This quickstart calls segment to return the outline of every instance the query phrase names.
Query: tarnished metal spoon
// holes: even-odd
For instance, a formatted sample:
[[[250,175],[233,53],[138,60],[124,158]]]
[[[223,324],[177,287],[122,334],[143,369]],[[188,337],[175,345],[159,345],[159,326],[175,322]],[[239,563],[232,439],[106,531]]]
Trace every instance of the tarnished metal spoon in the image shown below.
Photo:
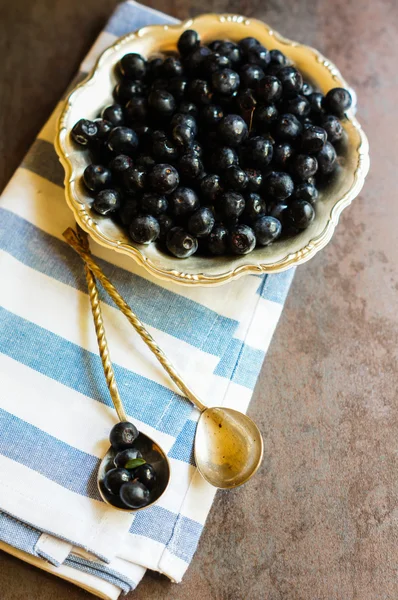
[[[196,433],[194,450],[196,465],[205,480],[214,486],[220,488],[234,488],[246,482],[254,475],[261,463],[263,452],[263,442],[261,434],[254,422],[247,415],[232,409],[220,407],[206,407],[202,402],[183,381],[174,367],[138,318],[121,296],[80,242],[76,234],[72,229],[67,229],[63,235],[72,248],[78,253],[109,295],[154,354],[185,397],[189,399],[201,412]]]

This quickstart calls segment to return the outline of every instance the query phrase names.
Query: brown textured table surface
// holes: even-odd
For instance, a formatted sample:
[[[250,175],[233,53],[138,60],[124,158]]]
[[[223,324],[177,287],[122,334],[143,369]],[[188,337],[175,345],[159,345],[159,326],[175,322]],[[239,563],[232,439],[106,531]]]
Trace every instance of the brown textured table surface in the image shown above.
[[[396,155],[398,148],[397,108],[398,94],[398,3],[394,0],[330,0],[252,1],[201,0],[153,0],[150,5],[182,19],[202,11],[237,12],[263,19],[288,36],[314,46],[332,59],[359,93],[359,118],[370,139],[371,171],[362,194],[344,214],[332,243],[309,263],[298,269],[288,301],[259,380],[250,411],[265,433],[265,459],[259,475],[239,491],[218,494],[197,553],[182,585],[176,586],[157,574],[149,574],[130,597],[142,600],[398,600],[398,418],[397,395],[398,324],[398,212]],[[5,184],[68,83],[115,4],[115,0],[11,0],[0,0],[0,190]],[[0,600],[87,600],[91,595],[0,552]]]

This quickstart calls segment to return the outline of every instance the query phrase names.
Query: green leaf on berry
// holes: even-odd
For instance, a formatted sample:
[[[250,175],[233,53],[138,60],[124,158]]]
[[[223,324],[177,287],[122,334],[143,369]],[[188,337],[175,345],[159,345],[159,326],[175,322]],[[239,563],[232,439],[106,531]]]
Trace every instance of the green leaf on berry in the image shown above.
[[[126,469],[134,469],[146,463],[146,460],[142,458],[136,458],[128,461],[125,466]]]

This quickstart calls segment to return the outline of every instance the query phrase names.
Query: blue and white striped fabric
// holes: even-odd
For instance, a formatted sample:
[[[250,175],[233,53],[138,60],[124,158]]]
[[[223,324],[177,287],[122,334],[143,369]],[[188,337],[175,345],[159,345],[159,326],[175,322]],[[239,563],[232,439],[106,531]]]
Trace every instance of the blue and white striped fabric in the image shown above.
[[[171,485],[159,504],[134,516],[115,511],[100,500],[95,481],[99,461],[108,447],[107,436],[116,419],[105,384],[90,311],[82,263],[62,239],[62,232],[74,223],[62,190],[63,173],[52,147],[60,104],[41,133],[0,199],[0,508],[0,548],[106,598],[113,599],[137,586],[147,567],[180,581],[195,552],[215,491],[198,475],[191,455],[198,411],[180,397],[154,357],[107,298],[103,296],[103,310],[117,378],[127,412],[140,429],[156,439],[169,453],[172,470]],[[92,249],[104,270],[130,303],[188,381],[210,405],[225,405],[246,411],[293,275],[293,271],[269,277],[249,276],[222,287],[191,289],[157,281],[127,258],[92,244]],[[173,19],[131,1],[120,5],[81,67],[83,73],[91,68],[100,51],[121,35],[148,24],[174,22]]]

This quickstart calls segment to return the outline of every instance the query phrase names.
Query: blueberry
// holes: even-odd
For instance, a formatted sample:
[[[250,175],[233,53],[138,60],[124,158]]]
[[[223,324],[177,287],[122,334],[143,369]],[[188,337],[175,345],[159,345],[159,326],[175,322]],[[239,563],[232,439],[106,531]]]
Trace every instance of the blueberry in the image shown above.
[[[239,193],[230,191],[222,194],[220,198],[220,204],[222,208],[223,213],[226,218],[231,219],[238,218],[243,212],[245,208],[245,202],[244,197]]]
[[[152,169],[155,164],[155,162],[154,158],[150,156],[145,154],[142,154],[137,157],[136,162],[137,167],[140,167],[147,172]]]
[[[271,59],[269,51],[260,44],[254,46],[247,51],[246,55],[246,59],[249,64],[254,64],[261,67],[262,69],[266,69],[269,64]]]
[[[204,46],[200,46],[195,49],[185,58],[184,65],[186,70],[191,74],[199,74],[203,69],[204,64],[206,57],[212,53],[210,49]]]
[[[146,74],[146,60],[140,55],[136,53],[131,53],[124,55],[120,61],[120,71],[125,77],[129,79],[136,80],[143,79]]]
[[[108,106],[104,108],[101,114],[102,118],[110,122],[116,127],[124,124],[124,116],[122,107],[118,104],[114,104]]]
[[[149,175],[149,183],[152,189],[157,192],[163,194],[168,194],[174,191],[178,187],[179,181],[179,176],[177,170],[172,166],[168,164],[157,164],[153,169]]]
[[[291,164],[293,173],[299,178],[303,180],[307,180],[315,174],[318,168],[318,163],[316,158],[312,156],[303,154],[297,154],[292,160]]]
[[[87,188],[92,191],[97,192],[110,186],[112,180],[112,176],[111,171],[107,168],[101,165],[89,164],[85,169],[83,175],[83,180]]]
[[[117,453],[114,459],[114,463],[115,467],[124,469],[129,461],[138,458],[142,458],[141,452],[135,448],[128,448],[128,449],[121,451]]]
[[[197,239],[193,236],[180,227],[175,227],[170,229],[167,235],[166,244],[168,249],[172,254],[178,258],[187,258],[196,252],[198,245]]]
[[[244,148],[245,154],[245,159],[248,165],[253,166],[260,169],[264,169],[271,161],[272,157],[273,149],[272,143],[267,139],[263,137],[259,136],[255,136],[247,141]]]
[[[175,100],[171,93],[165,90],[154,90],[149,93],[148,99],[148,104],[151,109],[156,116],[163,118],[171,117],[171,115],[175,112],[176,106]]]
[[[281,81],[276,77],[267,75],[259,81],[256,88],[256,92],[260,100],[266,103],[275,103],[281,98],[283,89]]]
[[[181,156],[178,162],[178,166],[181,176],[187,180],[195,180],[204,172],[204,168],[202,163],[199,157],[194,152],[190,152]]]
[[[281,116],[280,116],[275,125],[275,137],[282,141],[292,141],[296,140],[301,133],[302,129],[302,126],[298,119],[292,114],[287,113]]]
[[[126,227],[129,227],[133,219],[138,213],[138,200],[134,197],[128,197],[117,211],[120,222]]]
[[[230,69],[223,69],[212,74],[212,83],[213,89],[217,92],[222,95],[230,95],[237,91],[239,87],[240,83],[240,79],[238,73]]]
[[[179,113],[192,115],[192,116],[196,117],[198,114],[198,109],[195,103],[186,101],[185,102],[181,102],[178,108]]]
[[[155,487],[156,481],[156,472],[152,465],[148,463],[141,465],[134,470],[134,479],[136,479],[150,491]]]
[[[286,66],[281,68],[278,72],[278,78],[281,82],[283,87],[283,92],[286,94],[298,94],[301,92],[303,84],[303,79],[301,73],[294,67],[290,66]]]
[[[275,218],[282,223],[282,227],[285,223],[287,214],[288,205],[284,202],[278,202],[271,205],[268,212],[270,217],[271,216]]]
[[[162,71],[163,59],[159,57],[157,57],[148,61],[147,66],[147,78],[150,82],[151,81],[160,77]]]
[[[74,126],[71,131],[71,135],[74,141],[80,145],[84,146],[88,145],[95,140],[97,135],[98,131],[97,125],[92,121],[85,119],[80,119]]]
[[[172,213],[177,217],[182,217],[188,215],[192,213],[199,208],[199,200],[194,190],[186,187],[178,187],[171,195],[169,199],[170,208]]]
[[[207,239],[207,247],[209,251],[212,255],[221,255],[225,254],[228,248],[228,244],[229,236],[228,231],[224,225],[219,224],[214,226],[214,227]]]
[[[271,171],[266,177],[264,181],[264,188],[268,195],[272,197],[273,200],[277,201],[281,201],[285,200],[293,194],[294,188],[294,184],[292,179],[287,173],[281,172]]]
[[[139,142],[137,134],[131,129],[126,127],[119,126],[115,128],[110,132],[107,143],[107,148],[112,152],[116,154],[125,154],[130,155],[135,153],[137,149]]]
[[[110,433],[110,442],[113,448],[118,451],[127,449],[132,447],[134,442],[138,436],[139,433],[135,425],[129,422],[118,422],[112,429]]]
[[[166,136],[163,132],[154,132],[153,140],[152,145],[152,154],[154,158],[158,161],[167,162],[172,162],[176,160],[178,156],[178,152],[176,147]]]
[[[250,112],[254,110],[257,104],[257,100],[255,98],[252,90],[248,89],[238,92],[236,99],[236,103],[239,108],[239,112],[243,113],[246,116]]]
[[[193,30],[185,30],[181,35],[178,41],[177,46],[179,51],[182,56],[189,54],[199,46],[200,42],[199,36],[197,32]]]
[[[141,96],[145,95],[146,87],[141,81],[137,81],[123,80],[115,87],[114,94],[116,98],[120,104],[124,105],[133,97],[137,95]]]
[[[318,198],[318,189],[312,184],[307,182],[301,184],[297,186],[295,190],[294,197],[297,200],[304,200],[311,203],[311,204],[315,204]]]
[[[276,49],[274,49],[270,51],[270,64],[273,65],[285,66],[287,63],[287,59],[285,55],[280,51]]]
[[[129,125],[133,126],[141,122],[145,122],[148,114],[148,108],[147,99],[142,96],[135,96],[127,102],[125,109],[126,118]]]
[[[192,214],[188,221],[188,231],[194,236],[199,238],[208,236],[212,230],[215,223],[213,212],[209,208],[205,207],[200,207],[197,211]]]
[[[280,236],[282,231],[282,227],[281,222],[277,219],[271,216],[261,216],[255,220],[252,227],[255,234],[258,245],[262,246],[266,246],[270,244],[274,241]]]
[[[169,83],[169,81],[164,78],[159,77],[153,81],[151,86],[150,91],[164,91],[164,90],[168,91]]]
[[[217,51],[218,53],[225,56],[229,58],[233,66],[237,66],[241,60],[241,55],[240,50],[238,45],[232,42],[228,41],[224,41],[218,46]]]
[[[208,202],[215,203],[223,191],[223,188],[221,184],[221,180],[219,176],[214,174],[211,174],[206,176],[201,180],[200,184],[200,188],[201,192]]]
[[[224,178],[226,189],[236,191],[242,191],[247,187],[248,183],[248,177],[245,171],[236,165],[232,165],[227,169],[224,174]]]
[[[168,207],[168,203],[166,197],[162,195],[155,193],[147,193],[142,196],[141,203],[142,210],[146,213],[156,217],[161,214],[166,213]]]
[[[109,493],[116,495],[118,495],[120,491],[122,485],[132,480],[131,474],[129,471],[123,468],[113,468],[106,473],[102,483]]]
[[[152,242],[158,238],[160,231],[159,222],[151,215],[141,215],[134,218],[131,223],[129,228],[129,232],[131,237],[136,243],[143,244],[148,244]]]
[[[208,104],[202,108],[200,115],[200,119],[202,124],[206,127],[213,128],[220,122],[224,115],[222,108],[220,106],[212,104]]]
[[[171,122],[171,129],[177,125],[183,125],[188,127],[193,130],[194,134],[196,134],[198,129],[196,120],[194,116],[190,114],[182,113],[178,112],[173,115]]]
[[[158,238],[161,241],[165,241],[167,236],[168,231],[174,226],[174,222],[173,220],[169,215],[165,214],[160,214],[157,218],[159,224],[160,230],[160,232]]]
[[[241,83],[244,88],[255,88],[261,80],[265,78],[264,72],[260,66],[251,64],[246,64],[242,66],[239,72],[240,79]]]
[[[266,205],[264,201],[259,194],[252,192],[245,195],[245,209],[242,215],[246,218],[251,222],[261,215],[266,213]]]
[[[274,104],[267,104],[269,105],[259,107],[255,110],[254,117],[254,122],[256,129],[260,132],[266,132],[270,131],[272,126],[278,118],[279,114],[277,109]]]
[[[101,143],[105,141],[106,141],[107,138],[110,132],[113,128],[114,127],[112,123],[111,122],[101,118],[96,118],[98,119],[93,120],[97,127],[97,130],[96,141]]]
[[[108,166],[113,175],[118,178],[122,176],[122,174],[133,166],[133,162],[131,158],[126,155],[120,154],[113,158],[110,162]]]
[[[303,118],[309,115],[311,108],[309,100],[303,95],[298,94],[293,96],[288,97],[284,105],[286,112],[294,115],[299,118]]]
[[[311,108],[311,112],[315,115],[319,115],[323,113],[323,104],[324,98],[323,94],[322,94],[318,92],[314,92],[307,98],[309,99]]]
[[[123,172],[122,178],[122,182],[123,188],[127,191],[131,193],[137,192],[141,192],[145,190],[147,186],[147,174],[146,170],[141,167],[132,167]]]
[[[183,73],[183,67],[181,61],[177,58],[173,56],[168,56],[164,61],[161,70],[162,74],[166,79],[170,79],[176,77],[180,77]]]
[[[314,91],[314,90],[310,83],[306,82],[303,82],[303,85],[301,93],[305,96],[310,96]]]
[[[186,125],[175,125],[172,131],[172,137],[178,148],[182,150],[189,151],[193,144],[195,138],[195,134],[193,130]]]
[[[317,152],[321,150],[327,140],[327,135],[326,130],[322,128],[315,125],[308,125],[304,127],[304,129],[301,138],[301,144],[303,151],[311,153]]]
[[[222,142],[231,147],[235,147],[241,144],[248,136],[248,130],[246,122],[238,115],[229,114],[222,119],[219,124],[217,130]]]
[[[338,117],[344,117],[345,112],[351,107],[352,103],[352,98],[349,92],[343,88],[337,87],[330,90],[325,96],[323,104],[327,112],[328,112]]]
[[[307,228],[311,223],[314,219],[315,215],[314,209],[310,203],[305,201],[297,200],[292,202],[287,210],[286,215],[287,224],[296,229],[303,230]]]
[[[322,149],[316,155],[316,159],[318,162],[319,172],[322,174],[328,174],[332,173],[337,165],[337,155],[335,150],[333,146],[330,142],[326,142]]]
[[[191,147],[190,151],[200,158],[203,156],[203,149],[200,143],[196,141],[195,140]]]
[[[236,153],[233,149],[229,147],[223,146],[215,149],[211,156],[210,162],[215,171],[222,171],[230,166],[238,163],[238,157]]]
[[[292,146],[287,142],[283,142],[285,143],[275,144],[273,148],[273,162],[276,166],[286,168],[288,167],[290,161],[294,154],[294,150]]]
[[[220,47],[223,42],[223,40],[216,39],[209,43],[208,44],[209,49],[213,52],[217,52],[219,47]]]
[[[95,211],[99,214],[105,216],[114,212],[118,210],[121,204],[121,200],[120,195],[116,190],[112,189],[104,189],[99,191],[95,198],[92,206]]]
[[[235,227],[231,233],[230,238],[230,244],[231,250],[234,254],[243,255],[248,253],[252,251],[256,244],[256,239],[255,235],[253,231],[248,225],[240,224]]]
[[[230,59],[226,56],[215,52],[211,54],[205,58],[203,63],[203,67],[206,73],[206,74],[210,74],[216,71],[227,68],[231,68],[232,63]]]
[[[134,129],[139,139],[140,149],[141,150],[140,155],[141,157],[142,152],[146,152],[150,147],[152,139],[153,130],[149,126],[145,125],[140,125],[136,123]]]
[[[202,79],[193,79],[188,83],[187,90],[187,97],[192,101],[200,105],[206,104],[210,104],[212,96],[212,93],[209,85],[207,81]]]
[[[342,138],[343,134],[343,127],[341,122],[336,116],[332,115],[328,115],[322,120],[321,125],[327,133],[327,138],[329,142],[333,144],[337,142]]]
[[[149,504],[150,498],[150,493],[148,489],[142,484],[138,481],[130,481],[130,482],[123,484],[120,490],[120,497],[125,506],[132,509],[136,509],[141,508]]]
[[[185,95],[187,88],[188,82],[185,78],[179,77],[175,77],[169,80],[168,86],[168,90],[173,96],[178,101],[182,99]]]
[[[251,49],[256,46],[260,46],[260,43],[256,38],[252,37],[246,37],[242,39],[241,39],[238,44],[240,49],[243,53],[246,53]]]
[[[248,181],[247,190],[251,192],[256,192],[261,188],[263,179],[262,178],[262,174],[260,170],[255,169],[251,168],[246,168],[245,171],[248,178]]]

